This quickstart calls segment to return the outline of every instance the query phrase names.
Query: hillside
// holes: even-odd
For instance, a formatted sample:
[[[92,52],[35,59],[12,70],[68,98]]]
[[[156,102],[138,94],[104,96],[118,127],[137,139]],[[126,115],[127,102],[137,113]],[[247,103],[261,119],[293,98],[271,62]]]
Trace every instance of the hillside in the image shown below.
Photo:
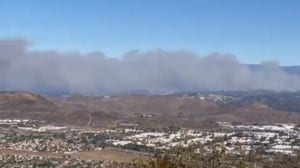
[[[25,111],[23,112],[30,111],[52,111],[56,110],[56,105],[51,101],[40,95],[27,92],[3,92],[1,93],[0,94],[0,110],[13,111]]]
[[[80,96],[70,97],[62,101],[57,101],[58,104],[72,104],[72,106],[88,107],[89,109],[94,111],[98,110],[107,114],[118,116],[121,121],[128,122],[134,122],[148,126],[161,124],[165,125],[176,124],[180,123],[186,126],[192,126],[199,127],[203,122],[212,121],[224,121],[250,123],[264,123],[287,122],[293,122],[297,123],[300,119],[300,114],[298,113],[286,111],[274,108],[268,105],[268,101],[264,102],[260,99],[248,101],[246,98],[244,103],[240,103],[245,99],[235,99],[238,105],[232,104],[223,104],[217,101],[199,99],[176,95],[160,96],[140,96],[125,96],[106,98],[96,98]]]
[[[121,123],[134,123],[145,126],[156,126],[179,125],[190,127],[200,127],[208,123],[215,121],[242,122],[243,123],[265,123],[288,122],[298,123],[300,120],[300,114],[298,113],[281,110],[286,108],[274,108],[268,99],[263,99],[259,96],[252,96],[251,99],[243,97],[230,99],[229,104],[226,100],[226,96],[222,95],[225,103],[220,103],[220,100],[215,101],[208,97],[205,99],[200,99],[196,97],[192,97],[179,95],[151,96],[127,96],[105,97],[72,96],[67,98],[59,97],[47,97],[27,92],[5,92],[0,94],[0,114],[2,119],[6,118],[17,119],[31,119],[44,120],[52,123],[61,124],[87,126],[97,126],[101,127],[112,126]],[[241,95],[245,95],[243,92]]]

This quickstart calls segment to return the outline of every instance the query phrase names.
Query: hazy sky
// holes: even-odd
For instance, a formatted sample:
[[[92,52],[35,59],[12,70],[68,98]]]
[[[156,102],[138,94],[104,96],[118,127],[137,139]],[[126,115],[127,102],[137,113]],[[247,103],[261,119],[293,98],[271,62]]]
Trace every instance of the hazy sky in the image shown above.
[[[83,52],[98,50],[111,57],[120,57],[124,53],[137,48],[142,51],[159,48],[170,50],[185,49],[204,55],[217,51],[221,53],[231,53],[236,55],[237,59],[244,63],[258,63],[265,60],[279,60],[282,64],[289,65],[300,64],[300,0],[205,0],[88,0],[0,0],[0,38],[25,38],[32,43],[31,48],[44,50],[55,49],[62,51],[79,50]]]

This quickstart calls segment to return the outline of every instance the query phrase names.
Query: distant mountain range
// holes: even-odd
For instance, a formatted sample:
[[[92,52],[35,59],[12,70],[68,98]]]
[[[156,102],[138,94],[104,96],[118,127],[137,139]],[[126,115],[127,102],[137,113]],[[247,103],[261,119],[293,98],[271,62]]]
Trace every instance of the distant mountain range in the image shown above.
[[[300,66],[296,65],[298,66],[281,66],[282,70],[286,72],[288,74],[295,75],[299,75],[300,77]],[[261,65],[255,64],[247,64],[248,67],[249,65],[250,69],[256,70],[260,70],[262,67]]]
[[[300,75],[300,66],[284,66],[281,68],[289,74]]]

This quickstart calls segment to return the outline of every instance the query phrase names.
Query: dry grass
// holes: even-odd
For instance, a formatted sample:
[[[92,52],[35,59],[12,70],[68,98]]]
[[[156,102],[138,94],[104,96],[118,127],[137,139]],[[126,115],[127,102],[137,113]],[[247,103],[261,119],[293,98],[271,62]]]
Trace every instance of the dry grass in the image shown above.
[[[16,150],[4,149],[0,149],[0,155],[16,155],[33,156],[39,156],[53,158],[63,158],[63,154],[59,154],[48,152],[35,152],[20,150]]]
[[[129,152],[120,151],[107,149],[103,149],[105,150],[92,151],[86,152],[81,152],[70,155],[73,157],[82,159],[103,160],[108,160],[122,162],[129,162],[135,159],[140,158],[149,158],[146,156]]]
[[[74,153],[69,155],[72,158],[80,159],[85,160],[107,160],[121,162],[129,162],[135,159],[145,159],[149,158],[149,157],[129,152],[106,149],[104,150],[91,151]],[[17,150],[1,149],[0,150],[0,155],[8,155],[6,154],[12,155],[16,155],[35,156],[39,156],[51,158],[62,158],[67,155],[65,154],[59,154],[48,152],[34,152]]]

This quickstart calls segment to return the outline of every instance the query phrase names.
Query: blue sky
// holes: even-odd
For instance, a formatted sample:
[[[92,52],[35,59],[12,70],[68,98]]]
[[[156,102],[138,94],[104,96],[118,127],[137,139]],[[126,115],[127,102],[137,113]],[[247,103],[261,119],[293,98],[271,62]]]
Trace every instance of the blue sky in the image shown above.
[[[84,52],[99,50],[112,57],[119,57],[124,53],[136,49],[144,51],[159,48],[168,50],[187,49],[203,55],[215,52],[235,54],[242,63],[259,63],[266,60],[278,60],[284,65],[293,65],[300,64],[300,0],[294,0],[216,0],[90,0],[0,0],[0,38],[27,38],[32,44],[31,48],[44,50],[57,49],[65,52],[77,50]]]

